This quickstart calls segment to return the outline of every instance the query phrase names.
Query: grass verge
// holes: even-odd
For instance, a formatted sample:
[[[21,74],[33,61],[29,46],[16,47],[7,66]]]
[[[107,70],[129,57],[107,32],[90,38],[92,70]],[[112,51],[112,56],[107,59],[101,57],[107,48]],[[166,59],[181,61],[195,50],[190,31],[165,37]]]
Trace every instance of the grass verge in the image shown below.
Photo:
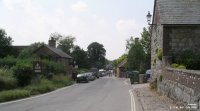
[[[72,80],[68,77],[63,75],[54,75],[52,79],[48,80],[49,79],[44,79],[44,78],[37,81],[32,82],[31,84],[23,88],[11,90],[1,91],[0,94],[0,102],[4,102],[18,99],[22,98],[29,97],[32,95],[36,95],[41,94],[55,90],[62,87],[68,86],[73,84]]]
[[[0,102],[2,102],[14,100],[22,98],[29,97],[30,95],[30,91],[21,89],[16,89],[14,90],[9,90],[0,92]]]

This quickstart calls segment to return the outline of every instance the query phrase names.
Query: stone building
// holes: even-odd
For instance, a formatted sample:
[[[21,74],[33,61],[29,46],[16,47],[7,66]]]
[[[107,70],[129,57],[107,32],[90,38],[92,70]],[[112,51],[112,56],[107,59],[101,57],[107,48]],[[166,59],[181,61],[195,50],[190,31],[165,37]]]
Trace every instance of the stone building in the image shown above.
[[[200,52],[200,0],[155,0],[154,7],[153,19],[151,27],[152,31],[151,44],[151,65],[152,73],[151,80],[153,81],[157,80],[157,88],[161,95],[165,95],[169,97],[178,103],[178,107],[182,105],[186,108],[189,104],[193,104],[195,108],[191,109],[185,109],[192,111],[200,111],[200,71],[169,68],[172,63],[172,55],[176,55],[177,52],[187,50],[191,50],[196,52]],[[159,51],[161,52],[161,58],[158,57]],[[160,79],[160,75],[162,75],[162,79]]]
[[[156,72],[154,71],[155,76],[157,72],[161,72],[161,67],[168,65],[172,64],[171,63],[170,57],[175,53],[179,51],[188,49],[196,51],[200,51],[200,0],[155,0],[154,7],[153,17],[152,22],[152,35],[151,42],[152,40],[151,46],[152,50],[151,51],[151,68],[153,69],[157,68]],[[156,52],[160,49],[162,52],[162,61],[158,60]]]
[[[125,67],[125,66],[127,62],[126,58],[125,60],[121,62],[121,63],[117,65],[117,77],[124,78],[126,78]]]
[[[56,39],[55,41],[52,37],[49,41],[48,45],[43,45],[33,52],[36,54],[40,56],[40,58],[49,58],[47,59],[52,60],[63,64],[65,68],[66,74],[67,74],[71,75],[72,73],[73,68],[72,64],[73,62],[72,57],[64,52],[60,49],[56,48]]]

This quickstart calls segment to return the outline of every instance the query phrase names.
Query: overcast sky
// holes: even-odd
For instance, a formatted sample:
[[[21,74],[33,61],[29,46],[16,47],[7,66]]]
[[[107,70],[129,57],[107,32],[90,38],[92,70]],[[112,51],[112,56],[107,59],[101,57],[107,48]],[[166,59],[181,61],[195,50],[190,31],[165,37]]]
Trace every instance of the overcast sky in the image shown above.
[[[85,51],[88,45],[93,42],[98,42],[104,45],[106,52],[106,57],[111,60],[116,59],[125,52],[126,39],[130,38],[130,36],[139,37],[142,31],[143,27],[147,27],[146,15],[149,10],[152,14],[154,0],[0,0],[0,28],[2,28],[14,39],[13,45],[28,45],[35,42],[43,42],[47,43],[49,38],[50,34],[56,32],[60,33],[64,35],[72,35],[76,37],[76,41],[75,44],[81,46]]]

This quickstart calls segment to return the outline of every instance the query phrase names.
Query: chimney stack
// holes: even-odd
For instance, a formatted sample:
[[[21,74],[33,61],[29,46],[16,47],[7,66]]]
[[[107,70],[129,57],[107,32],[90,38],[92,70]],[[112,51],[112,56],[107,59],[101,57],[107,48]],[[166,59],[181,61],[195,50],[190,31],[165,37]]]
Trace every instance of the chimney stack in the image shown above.
[[[50,38],[49,42],[48,40],[48,45],[53,48],[56,48],[56,42],[55,38],[51,37]]]
[[[139,38],[135,38],[135,43],[136,45],[139,41]]]

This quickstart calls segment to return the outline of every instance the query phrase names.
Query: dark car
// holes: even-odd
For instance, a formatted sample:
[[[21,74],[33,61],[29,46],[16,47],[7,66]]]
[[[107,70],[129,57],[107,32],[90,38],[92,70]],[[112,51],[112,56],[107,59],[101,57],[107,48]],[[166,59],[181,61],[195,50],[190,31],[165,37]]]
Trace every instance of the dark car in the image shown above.
[[[84,82],[88,83],[89,82],[88,75],[86,74],[79,74],[78,73],[77,78],[76,82],[78,83],[80,82]]]

